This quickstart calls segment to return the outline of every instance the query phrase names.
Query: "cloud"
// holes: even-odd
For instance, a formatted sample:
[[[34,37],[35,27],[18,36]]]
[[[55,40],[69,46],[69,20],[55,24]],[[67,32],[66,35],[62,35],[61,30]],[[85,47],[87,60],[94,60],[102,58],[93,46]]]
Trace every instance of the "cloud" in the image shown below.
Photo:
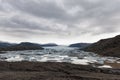
[[[119,29],[120,23],[119,24],[120,18],[120,9],[119,11],[120,5],[119,6],[120,2],[119,0],[0,0],[0,31],[3,36],[8,36],[12,38],[13,37],[18,37],[22,39],[34,38],[39,35],[44,38],[52,38],[56,40],[61,38],[65,40],[73,38],[80,38],[80,36],[87,36],[91,37],[93,36],[107,34],[116,33],[120,32],[120,27]],[[1,39],[3,39],[3,37],[0,38]],[[79,40],[81,39],[76,39]]]

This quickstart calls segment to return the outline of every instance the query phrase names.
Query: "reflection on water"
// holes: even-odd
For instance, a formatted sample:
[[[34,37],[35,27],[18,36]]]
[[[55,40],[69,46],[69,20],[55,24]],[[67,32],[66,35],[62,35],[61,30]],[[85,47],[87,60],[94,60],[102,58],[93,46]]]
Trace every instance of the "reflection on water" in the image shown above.
[[[91,65],[95,67],[104,68],[111,68],[111,66],[114,67],[111,65],[110,67],[109,64],[112,63],[110,64],[114,63],[118,63],[116,64],[120,65],[120,58],[110,57],[102,57],[93,53],[89,52],[80,51],[80,50],[76,48],[72,48],[63,46],[59,46],[57,47],[48,47],[43,50],[36,50],[20,51],[9,51],[5,53],[1,54],[0,55],[0,60],[3,61],[13,62],[18,61],[31,61],[46,62],[66,62],[76,64],[87,65]]]

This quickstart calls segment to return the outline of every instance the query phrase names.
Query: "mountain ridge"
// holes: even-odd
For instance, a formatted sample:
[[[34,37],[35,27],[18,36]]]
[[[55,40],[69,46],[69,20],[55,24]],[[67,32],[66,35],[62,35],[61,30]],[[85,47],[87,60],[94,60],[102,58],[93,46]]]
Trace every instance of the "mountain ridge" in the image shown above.
[[[0,51],[13,51],[26,50],[37,50],[41,49],[39,50],[43,49],[39,44],[27,42],[21,42],[21,43],[9,46],[3,47],[0,48]]]
[[[81,49],[82,48],[84,48],[92,44],[90,43],[73,43],[75,44],[70,44],[69,47],[77,47]]]

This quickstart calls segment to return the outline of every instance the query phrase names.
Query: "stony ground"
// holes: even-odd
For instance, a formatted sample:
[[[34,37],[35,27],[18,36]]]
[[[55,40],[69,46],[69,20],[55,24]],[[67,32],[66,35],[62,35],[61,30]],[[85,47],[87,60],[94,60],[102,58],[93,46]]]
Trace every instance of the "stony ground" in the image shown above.
[[[0,62],[0,80],[120,80],[120,69],[102,69],[94,68],[90,66],[75,65],[67,63],[52,63],[48,62],[44,63],[36,62],[11,62],[13,63],[7,62]]]

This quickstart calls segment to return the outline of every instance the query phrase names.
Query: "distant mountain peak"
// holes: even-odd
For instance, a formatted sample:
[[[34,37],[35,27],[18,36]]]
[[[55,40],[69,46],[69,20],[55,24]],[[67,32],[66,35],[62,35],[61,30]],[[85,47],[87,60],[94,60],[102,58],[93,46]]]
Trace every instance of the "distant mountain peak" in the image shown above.
[[[53,43],[48,43],[46,44],[41,44],[42,47],[48,47],[59,46],[57,44]]]
[[[92,43],[73,43],[75,44],[70,44],[69,47],[73,47],[84,48],[90,45]]]
[[[27,42],[22,42],[19,44],[17,44],[3,47],[0,48],[0,51],[12,51],[25,50],[39,50],[43,49],[40,44],[33,43]]]

